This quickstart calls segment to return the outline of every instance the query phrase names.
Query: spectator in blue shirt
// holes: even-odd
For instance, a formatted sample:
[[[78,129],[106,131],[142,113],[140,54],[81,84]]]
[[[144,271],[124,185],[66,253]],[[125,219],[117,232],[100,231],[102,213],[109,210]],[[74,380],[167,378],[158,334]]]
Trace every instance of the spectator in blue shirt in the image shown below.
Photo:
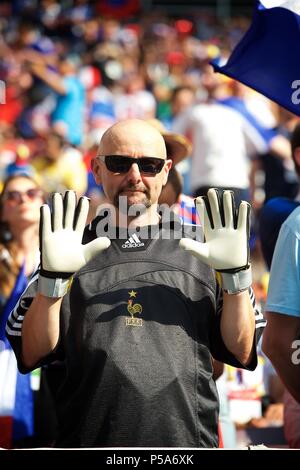
[[[49,85],[57,94],[57,98],[56,105],[52,114],[51,118],[54,130],[65,137],[72,145],[80,145],[83,138],[83,132],[84,110],[85,99],[84,88],[76,74],[77,65],[72,56],[66,56],[59,62],[58,72],[50,71],[42,64],[31,64],[31,69],[35,76],[39,78]]]

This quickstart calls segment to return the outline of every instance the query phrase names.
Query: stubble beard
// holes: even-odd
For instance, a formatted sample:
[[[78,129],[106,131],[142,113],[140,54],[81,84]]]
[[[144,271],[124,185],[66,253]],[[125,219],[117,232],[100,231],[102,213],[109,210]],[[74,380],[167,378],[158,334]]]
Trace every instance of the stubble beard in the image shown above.
[[[122,188],[114,197],[114,206],[123,214],[130,217],[129,210],[131,214],[136,213],[142,214],[149,208],[150,208],[152,204],[151,200],[150,195],[146,188],[141,189],[133,187]],[[127,190],[130,191],[134,191],[135,189],[143,192],[143,197],[138,201],[140,202],[132,203],[128,202],[128,195],[122,195],[123,192]]]

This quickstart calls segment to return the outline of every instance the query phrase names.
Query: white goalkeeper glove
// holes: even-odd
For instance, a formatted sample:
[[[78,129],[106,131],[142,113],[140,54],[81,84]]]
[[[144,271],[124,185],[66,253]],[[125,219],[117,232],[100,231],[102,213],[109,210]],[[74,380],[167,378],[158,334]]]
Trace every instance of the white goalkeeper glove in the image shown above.
[[[93,256],[107,248],[111,242],[107,237],[100,237],[85,245],[82,245],[82,238],[89,208],[89,200],[85,197],[80,198],[77,204],[75,191],[67,191],[63,199],[61,193],[53,193],[53,202],[52,213],[51,215],[49,205],[45,204],[41,207],[40,228],[40,236],[41,268],[38,283],[38,289],[41,294],[48,297],[61,297],[65,295],[71,282],[73,274],[86,264]]]
[[[222,289],[231,294],[237,293],[249,288],[252,282],[251,269],[249,262],[250,209],[250,204],[245,201],[241,202],[238,211],[235,208],[233,192],[228,190],[223,191],[222,196],[216,189],[210,188],[207,194],[208,197],[198,197],[196,200],[196,208],[204,231],[205,243],[201,243],[191,239],[184,238],[180,240],[179,245],[190,252],[218,272],[217,278],[221,285]]]

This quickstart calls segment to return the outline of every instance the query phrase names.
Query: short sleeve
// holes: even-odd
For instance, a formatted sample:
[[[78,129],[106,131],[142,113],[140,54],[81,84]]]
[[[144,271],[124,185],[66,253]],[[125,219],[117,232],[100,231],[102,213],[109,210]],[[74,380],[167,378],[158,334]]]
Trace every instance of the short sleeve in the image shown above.
[[[289,223],[292,222],[287,218],[288,223],[284,223],[280,231],[279,236],[277,241],[271,266],[269,286],[266,307],[266,311],[275,312],[292,316],[300,317],[300,282],[299,278],[300,274],[299,251],[300,247],[299,240],[299,234],[295,227]]]

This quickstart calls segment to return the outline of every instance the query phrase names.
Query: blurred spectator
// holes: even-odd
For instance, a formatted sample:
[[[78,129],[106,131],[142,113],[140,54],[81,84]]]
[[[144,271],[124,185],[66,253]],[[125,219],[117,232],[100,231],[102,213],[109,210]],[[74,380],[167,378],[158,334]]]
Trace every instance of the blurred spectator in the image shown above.
[[[91,163],[92,159],[96,157],[99,145],[99,143],[105,130],[100,127],[99,129],[92,129],[86,139],[85,146],[86,149],[83,160],[86,168],[87,174],[87,187],[85,195],[90,199],[89,212],[87,222],[88,223],[96,216],[99,205],[104,202],[105,198],[103,191],[102,185],[96,184],[93,173],[91,169]]]
[[[249,158],[266,150],[266,145],[253,130],[249,122],[241,116],[238,112],[215,101],[220,95],[223,85],[219,78],[212,75],[212,69],[207,69],[202,79],[208,93],[208,99],[206,103],[197,104],[188,109],[175,120],[173,128],[175,131],[189,136],[193,143],[191,175],[191,188],[195,196],[207,194],[207,190],[211,187],[234,190],[237,205],[242,200],[250,200],[250,194],[249,170],[250,164]]]
[[[174,166],[169,172],[168,180],[166,184],[163,188],[159,200],[159,204],[167,204],[175,213],[179,215],[183,223],[188,224],[199,224],[199,221],[194,202],[193,198],[190,197],[182,193],[182,178]]]
[[[42,35],[41,28],[35,23],[33,19],[29,20],[28,17],[20,21],[18,31],[19,45],[30,50],[36,51],[44,55],[49,55],[54,54],[54,45],[52,41],[47,37]]]
[[[165,125],[168,129],[172,129],[172,125],[175,118],[189,108],[194,104],[196,99],[196,95],[195,91],[192,87],[186,86],[180,86],[174,88],[170,94],[168,105],[169,105],[168,113],[161,120]]]
[[[273,198],[268,201],[262,209],[260,214],[259,233],[263,255],[268,268],[270,270],[275,247],[279,232],[282,225],[288,217],[299,205],[299,194],[295,198],[279,197]],[[297,124],[294,129],[291,136],[291,154],[299,179],[300,165],[300,124]]]
[[[277,197],[285,197],[291,199],[296,199],[299,189],[299,179],[291,153],[289,145],[287,158],[276,158],[278,154],[274,155],[274,151],[263,157],[261,161],[261,165],[265,174],[264,188],[265,194],[265,201]],[[299,118],[285,109],[278,107],[278,128],[277,128],[279,135],[284,136],[289,142],[295,126],[299,120]]]
[[[298,248],[299,238],[299,194],[296,201],[280,197],[269,201],[262,210],[260,221],[260,228],[262,247],[268,267],[271,268],[268,295],[266,307],[268,322],[263,339],[263,350],[270,359],[286,387],[293,397],[286,392],[284,397],[285,407],[284,419],[286,436],[290,445],[300,447],[300,428],[295,425],[299,420],[300,412],[300,397],[299,366],[293,359],[294,345],[295,340],[300,339],[299,276]],[[300,166],[300,124],[297,124],[293,132],[291,138],[292,153],[298,175]],[[299,402],[297,405],[295,399]]]
[[[182,85],[182,86],[177,87],[172,91],[170,99],[170,114],[168,120],[164,120],[165,125],[168,129],[172,129],[174,121],[179,116],[194,105],[196,101],[196,94],[195,90],[191,87]],[[189,158],[185,159],[178,164],[177,169],[181,175],[183,179],[183,193],[187,195],[192,195],[190,180],[191,166],[191,158],[192,147],[190,147],[188,155]]]
[[[293,198],[297,194],[299,185],[297,175],[294,168],[294,163],[291,157],[289,137],[294,126],[296,117],[292,114],[279,109],[266,98],[242,84],[234,80],[230,80],[229,85],[232,95],[221,99],[220,102],[235,109],[250,121],[267,145],[267,152],[252,161],[252,170],[255,178],[258,171],[262,170],[264,174],[264,181],[262,186],[265,201],[277,196],[284,196]],[[254,186],[252,196],[255,207],[259,207],[264,200],[255,198],[255,188]]]
[[[57,94],[56,103],[55,108],[51,116],[51,120],[53,125],[54,130],[63,136],[72,144],[76,145],[80,145],[83,139],[83,125],[85,98],[83,86],[76,74],[77,70],[76,58],[69,55],[63,58],[59,63],[59,73],[52,71],[48,71],[44,64],[39,64],[31,63],[31,71],[38,77],[50,86]]]
[[[31,387],[30,374],[25,375],[18,373],[16,361],[5,335],[5,326],[10,310],[17,302],[27,283],[28,279],[39,263],[39,238],[38,234],[40,206],[44,202],[43,192],[32,177],[20,174],[10,176],[4,183],[0,198],[0,388],[1,392],[0,409],[0,446],[9,448],[26,446],[27,439],[34,435],[34,415],[33,392]]]
[[[145,89],[145,81],[142,75],[136,71],[131,73],[130,75],[123,78],[122,83],[125,91],[116,96],[115,105],[116,116],[117,120],[121,120],[129,118],[149,119],[155,117],[156,111],[156,103],[153,94]]]
[[[185,111],[195,103],[196,94],[194,89],[188,86],[181,86],[174,89],[172,93],[171,100],[171,107],[172,113],[173,119],[180,114]]]
[[[109,127],[116,121],[116,119],[114,88],[116,80],[120,78],[122,73],[122,68],[119,62],[112,60],[103,61],[101,65],[102,70],[101,75],[101,83],[100,83],[89,90],[88,95],[88,111],[87,111],[89,123],[91,129],[97,129],[104,132]]]
[[[182,135],[176,134],[166,130],[160,121],[155,119],[151,119],[147,121],[156,128],[161,133],[164,138],[167,152],[167,157],[171,159],[173,163],[173,165],[169,172],[167,183],[163,187],[159,199],[159,204],[163,205],[165,204],[182,219],[182,223],[189,224],[199,224],[199,220],[193,199],[182,192],[183,188],[183,181],[182,177],[175,166],[190,155],[191,146],[188,140]]]
[[[56,192],[64,192],[65,190],[72,189],[76,191],[78,195],[84,194],[87,188],[87,172],[80,151],[68,145],[60,134],[52,132],[46,137],[44,153],[37,156],[32,160],[32,165],[35,170],[41,179],[43,188],[49,193]]]

